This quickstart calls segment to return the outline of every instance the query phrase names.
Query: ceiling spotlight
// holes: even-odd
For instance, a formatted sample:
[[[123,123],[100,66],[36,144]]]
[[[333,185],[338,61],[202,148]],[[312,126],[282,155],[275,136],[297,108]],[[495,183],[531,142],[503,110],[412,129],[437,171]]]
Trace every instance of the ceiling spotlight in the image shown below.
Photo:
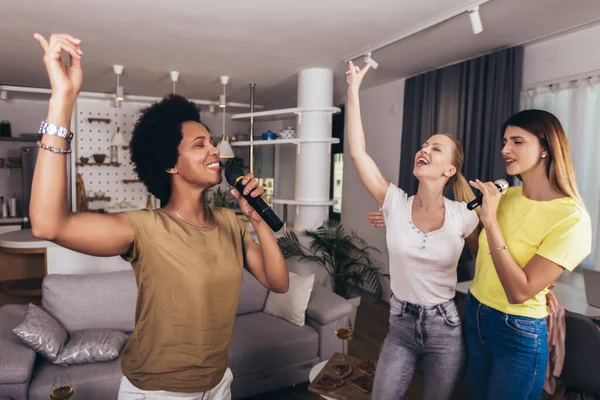
[[[226,103],[226,85],[228,84],[229,80],[229,76],[222,76],[221,75],[220,80],[223,86],[223,92],[224,93],[219,96],[219,107],[224,108],[227,106]]]
[[[482,23],[479,12],[479,6],[478,6],[470,10],[469,11],[469,16],[472,28],[473,34],[478,34],[482,32],[483,30]]]
[[[173,83],[173,93],[176,93],[176,83],[178,80],[179,76],[179,72],[177,71],[170,71],[170,76]]]
[[[122,87],[120,85],[120,75],[122,74],[124,67],[121,65],[113,65],[113,70],[114,72],[117,76],[117,81],[116,100],[119,101],[123,101],[124,99],[124,91]]]
[[[378,67],[378,63],[374,60],[373,60],[371,56],[371,52],[370,52],[366,54],[364,60],[365,63],[370,64],[373,69],[377,69]]]

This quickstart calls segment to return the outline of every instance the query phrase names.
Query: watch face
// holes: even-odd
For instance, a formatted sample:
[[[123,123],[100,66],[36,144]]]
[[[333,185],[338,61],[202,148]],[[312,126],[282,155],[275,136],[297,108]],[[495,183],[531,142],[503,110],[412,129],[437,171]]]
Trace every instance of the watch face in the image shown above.
[[[52,125],[49,125],[47,128],[47,130],[48,134],[52,135],[56,135],[58,130],[57,131],[57,127]]]

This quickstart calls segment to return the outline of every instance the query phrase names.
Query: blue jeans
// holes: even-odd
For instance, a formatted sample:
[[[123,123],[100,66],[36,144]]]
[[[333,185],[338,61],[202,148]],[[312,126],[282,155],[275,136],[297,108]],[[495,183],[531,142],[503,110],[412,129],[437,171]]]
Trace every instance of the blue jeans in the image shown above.
[[[452,300],[435,306],[427,307],[402,301],[393,296],[390,300],[390,322],[389,331],[382,348],[375,375],[372,400],[398,400],[403,398],[408,388],[418,361],[422,361],[424,373],[424,400],[451,400],[457,380],[464,367],[465,353],[461,324],[457,309]]]
[[[539,400],[543,389],[548,357],[547,330],[546,319],[531,318],[506,314],[482,304],[469,292],[465,300],[464,331],[467,350],[467,381],[471,400]]]

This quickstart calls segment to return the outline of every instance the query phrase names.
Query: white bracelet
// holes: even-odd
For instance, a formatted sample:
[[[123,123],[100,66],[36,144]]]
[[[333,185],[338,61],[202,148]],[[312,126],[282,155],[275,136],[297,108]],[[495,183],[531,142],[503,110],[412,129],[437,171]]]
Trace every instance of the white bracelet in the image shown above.
[[[493,250],[488,251],[487,253],[490,254],[494,252],[502,250],[507,249],[507,246],[505,245],[502,246],[497,248]]]

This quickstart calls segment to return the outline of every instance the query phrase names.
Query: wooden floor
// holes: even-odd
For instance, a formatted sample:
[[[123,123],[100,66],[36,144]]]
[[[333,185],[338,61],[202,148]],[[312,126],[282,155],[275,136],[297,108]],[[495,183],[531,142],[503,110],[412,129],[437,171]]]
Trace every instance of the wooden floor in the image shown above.
[[[348,347],[349,354],[359,358],[377,360],[382,345],[388,330],[389,306],[386,302],[372,300],[366,302],[364,297],[357,311],[355,334]],[[279,400],[283,399],[298,400],[314,400],[323,399],[318,395],[307,391],[308,383],[248,398],[246,400]],[[418,367],[404,400],[422,400],[424,384],[422,370]],[[463,375],[458,385],[454,400],[468,400],[465,379]]]

